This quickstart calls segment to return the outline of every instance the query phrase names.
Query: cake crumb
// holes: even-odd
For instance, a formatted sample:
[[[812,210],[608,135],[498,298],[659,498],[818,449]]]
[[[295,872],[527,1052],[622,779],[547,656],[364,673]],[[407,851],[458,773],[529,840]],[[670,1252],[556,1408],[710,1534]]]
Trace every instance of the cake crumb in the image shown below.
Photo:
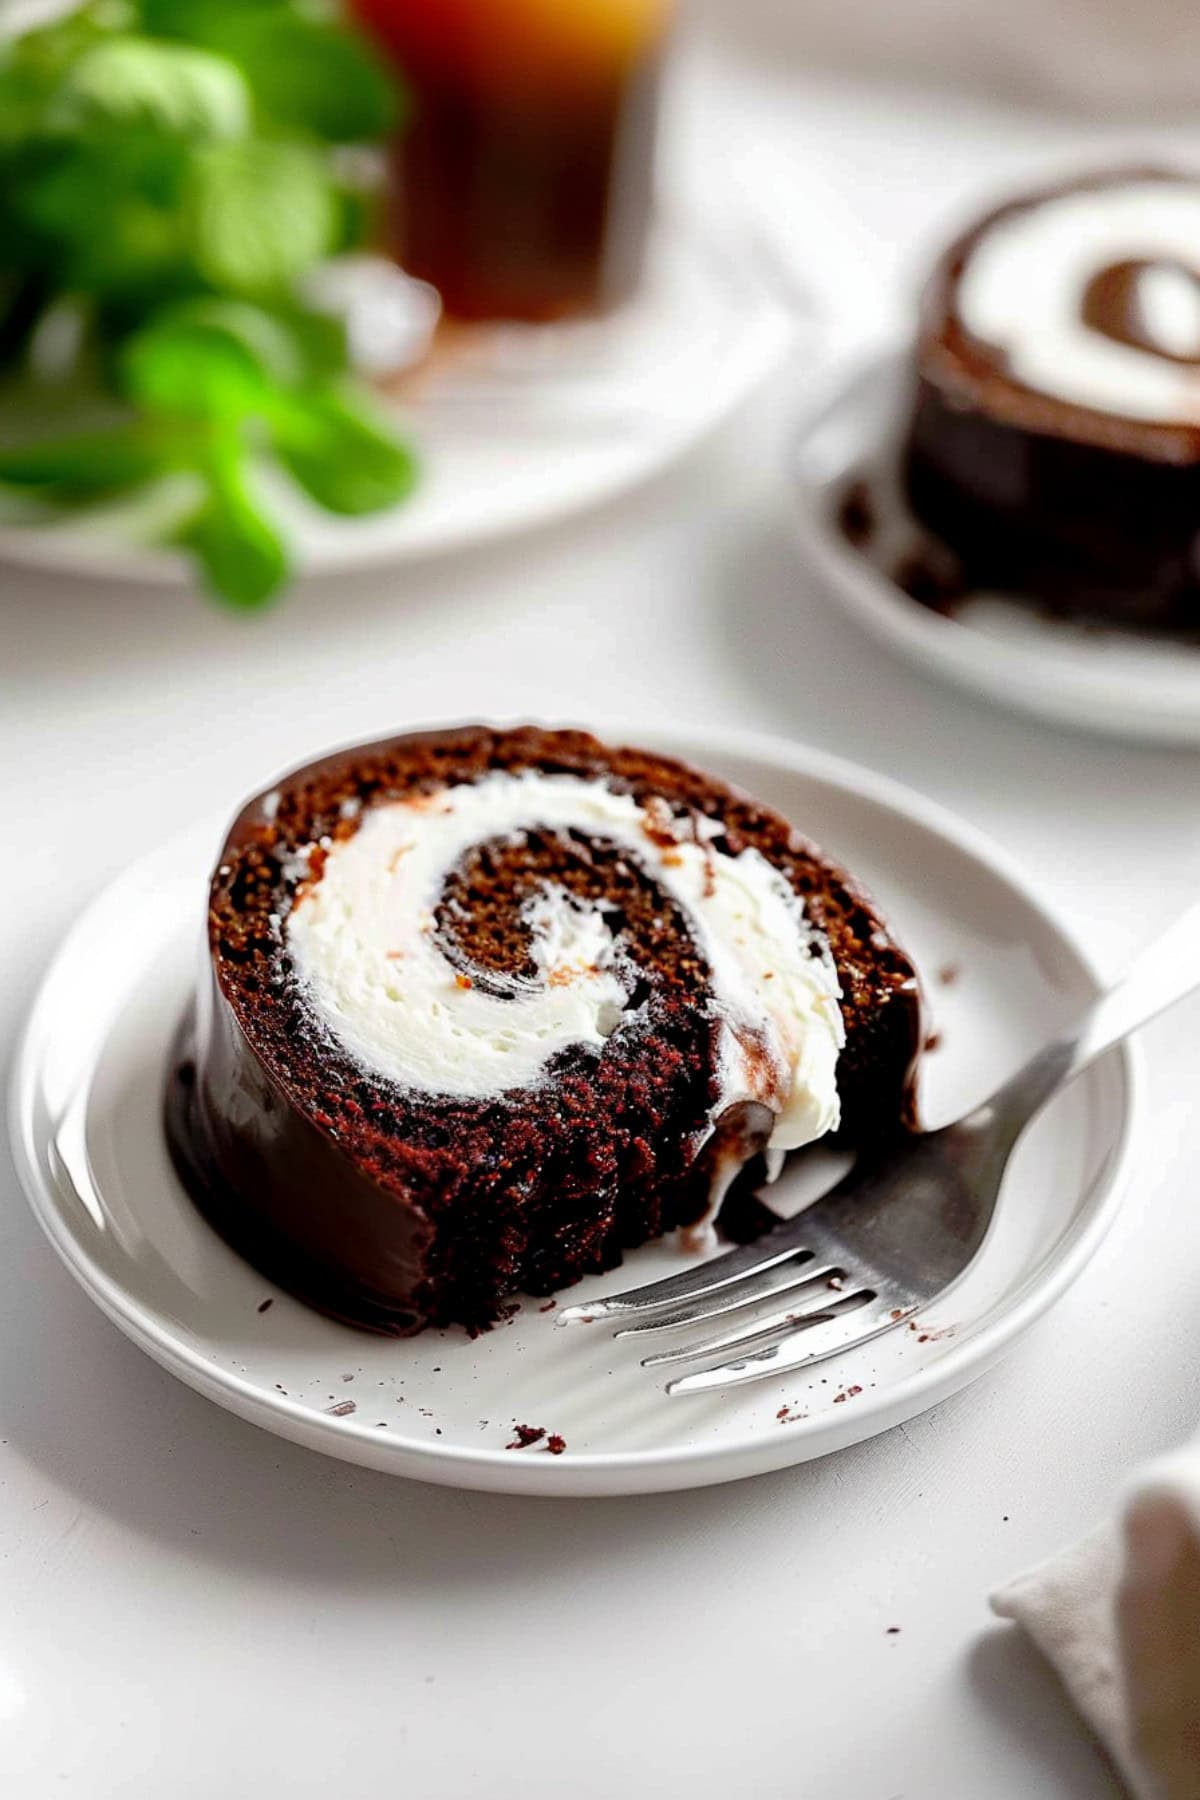
[[[944,986],[953,986],[959,979],[961,971],[959,965],[953,962],[948,962],[941,965],[937,971],[937,981]]]
[[[936,1052],[943,1044],[943,1033],[939,1030],[932,1030],[926,1035],[923,1048],[926,1053]]]
[[[869,486],[864,480],[858,479],[850,484],[843,495],[838,510],[838,523],[848,542],[855,547],[860,547],[868,543],[874,534],[876,525],[875,510]]]
[[[270,1309],[274,1302],[273,1297],[267,1297],[258,1304],[257,1311],[260,1314],[264,1314]]]
[[[457,987],[465,991],[473,988],[473,981],[469,976],[461,972],[456,972],[455,977],[455,982]]]
[[[893,581],[912,599],[936,612],[949,615],[969,594],[961,561],[943,544],[929,540],[898,559],[892,571]]]
[[[547,1438],[545,1448],[551,1455],[560,1455],[567,1449],[566,1440],[560,1434],[552,1433]]]
[[[556,1299],[551,1298],[539,1307],[539,1312],[544,1313],[556,1308],[557,1303]]]
[[[344,1417],[352,1414],[357,1410],[356,1403],[352,1400],[346,1399],[324,1409],[329,1416]]]
[[[517,1424],[515,1428],[515,1436],[512,1442],[506,1445],[507,1450],[526,1448],[538,1442],[546,1436],[545,1428],[535,1427],[524,1424]]]
[[[899,1626],[893,1625],[886,1628],[886,1635],[898,1635],[902,1629]]]

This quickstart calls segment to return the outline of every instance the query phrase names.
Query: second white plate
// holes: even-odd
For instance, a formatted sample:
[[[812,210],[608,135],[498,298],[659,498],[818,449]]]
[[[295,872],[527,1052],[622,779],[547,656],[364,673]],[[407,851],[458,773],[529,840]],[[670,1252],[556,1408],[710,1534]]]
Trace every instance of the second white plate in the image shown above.
[[[1125,738],[1165,743],[1200,744],[1200,647],[1055,620],[1026,605],[997,596],[973,598],[950,618],[912,599],[874,562],[846,539],[836,520],[838,498],[861,471],[880,470],[885,480],[903,422],[910,382],[908,354],[892,351],[842,376],[829,398],[803,425],[795,442],[791,472],[801,553],[832,597],[878,639],[922,667],[998,703],[1065,725]]]
[[[509,1323],[474,1341],[454,1330],[389,1341],[336,1325],[281,1294],[225,1246],[197,1214],[176,1180],[164,1146],[160,1110],[172,1036],[194,980],[207,875],[223,821],[214,821],[151,852],[98,898],[64,943],[41,988],[14,1073],[12,1136],[20,1173],[36,1215],[74,1276],[112,1320],[161,1364],[232,1412],[302,1444],[374,1468],[457,1486],[548,1495],[601,1495],[685,1488],[750,1475],[833,1451],[908,1419],[979,1376],[1045,1311],[1083,1267],[1113,1216],[1136,1113],[1136,1066],[1128,1049],[1111,1053],[1055,1102],[1024,1139],[1010,1171],[997,1223],[978,1261],[948,1303],[912,1330],[899,1330],[832,1362],[721,1395],[667,1399],[660,1374],[640,1368],[637,1346],[597,1326],[558,1331],[548,1304],[528,1299]],[[926,1058],[922,1102],[928,1124],[947,1121],[983,1095],[1097,991],[1098,981],[1080,945],[1001,855],[969,827],[895,784],[810,749],[754,737],[674,737],[638,732],[636,738],[697,762],[761,795],[870,884],[926,976],[940,1047]],[[679,1270],[683,1251],[665,1243],[631,1254],[622,1271],[572,1289],[574,1300]],[[562,1435],[565,1451],[512,1448],[517,1424]],[[796,1205],[807,1177],[794,1167],[772,1197]],[[1046,1354],[1069,1353],[1046,1336]]]

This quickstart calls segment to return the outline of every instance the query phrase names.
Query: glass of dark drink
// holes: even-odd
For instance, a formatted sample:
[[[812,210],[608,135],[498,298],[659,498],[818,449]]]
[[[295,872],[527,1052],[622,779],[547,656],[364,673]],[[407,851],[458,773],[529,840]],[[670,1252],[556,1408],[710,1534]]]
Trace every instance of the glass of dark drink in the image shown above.
[[[407,272],[437,287],[447,314],[462,319],[556,320],[610,307],[632,294],[641,271],[650,215],[658,89],[672,9],[671,0],[352,0],[353,11],[402,72],[413,94],[412,117],[395,145],[388,245]]]

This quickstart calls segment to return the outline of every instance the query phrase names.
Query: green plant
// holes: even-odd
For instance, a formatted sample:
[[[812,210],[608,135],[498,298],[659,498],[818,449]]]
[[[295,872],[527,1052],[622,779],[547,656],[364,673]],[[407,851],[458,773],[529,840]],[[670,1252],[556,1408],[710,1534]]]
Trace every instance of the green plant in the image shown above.
[[[327,256],[354,246],[370,213],[353,158],[342,147],[376,140],[397,127],[404,100],[365,45],[327,7],[298,0],[96,0],[0,48],[0,372],[10,397],[4,411],[37,424],[49,378],[39,371],[48,343],[69,341],[80,428],[0,444],[0,482],[56,505],[78,504],[185,471],[196,494],[193,511],[176,534],[215,593],[238,607],[262,604],[288,579],[288,550],[256,491],[255,467],[271,457],[322,507],[343,514],[365,513],[398,502],[414,485],[416,463],[351,377],[342,327],[301,299],[302,278]]]

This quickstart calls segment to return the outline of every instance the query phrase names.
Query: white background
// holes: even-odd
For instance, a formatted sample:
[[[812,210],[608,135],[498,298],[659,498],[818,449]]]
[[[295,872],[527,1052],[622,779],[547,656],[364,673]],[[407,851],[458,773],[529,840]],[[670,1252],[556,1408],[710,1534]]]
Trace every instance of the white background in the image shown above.
[[[5,1162],[0,1168],[0,1792],[14,1800],[196,1800],[403,1794],[423,1800],[762,1796],[762,1800],[983,1800],[1042,1795],[1083,1800],[1113,1792],[1112,1778],[1032,1652],[986,1613],[988,1587],[1082,1532],[1110,1503],[1133,1464],[1184,1436],[1200,1412],[1200,1248],[1193,1004],[1149,1033],[1153,1122],[1123,1218],[1078,1287],[1008,1362],[964,1395],[879,1441],[810,1467],[694,1495],[587,1503],[519,1501],[425,1489],[321,1460],[228,1417],[151,1365],[96,1313],[42,1244]],[[305,589],[263,620],[237,620],[182,595],[84,586],[0,570],[0,766],[4,787],[0,929],[0,1029],[7,1049],[56,939],[82,903],[144,846],[323,744],[431,718],[513,713],[746,726],[800,736],[895,774],[966,814],[1025,860],[1115,968],[1200,886],[1198,758],[1072,737],[991,710],[893,664],[800,584],[778,471],[782,432],[819,372],[795,366],[711,445],[637,497],[554,532],[449,561]],[[731,73],[690,97],[693,163],[739,183],[822,291],[833,353],[904,317],[910,275],[965,201],[1106,134],[950,94],[780,73]]]

